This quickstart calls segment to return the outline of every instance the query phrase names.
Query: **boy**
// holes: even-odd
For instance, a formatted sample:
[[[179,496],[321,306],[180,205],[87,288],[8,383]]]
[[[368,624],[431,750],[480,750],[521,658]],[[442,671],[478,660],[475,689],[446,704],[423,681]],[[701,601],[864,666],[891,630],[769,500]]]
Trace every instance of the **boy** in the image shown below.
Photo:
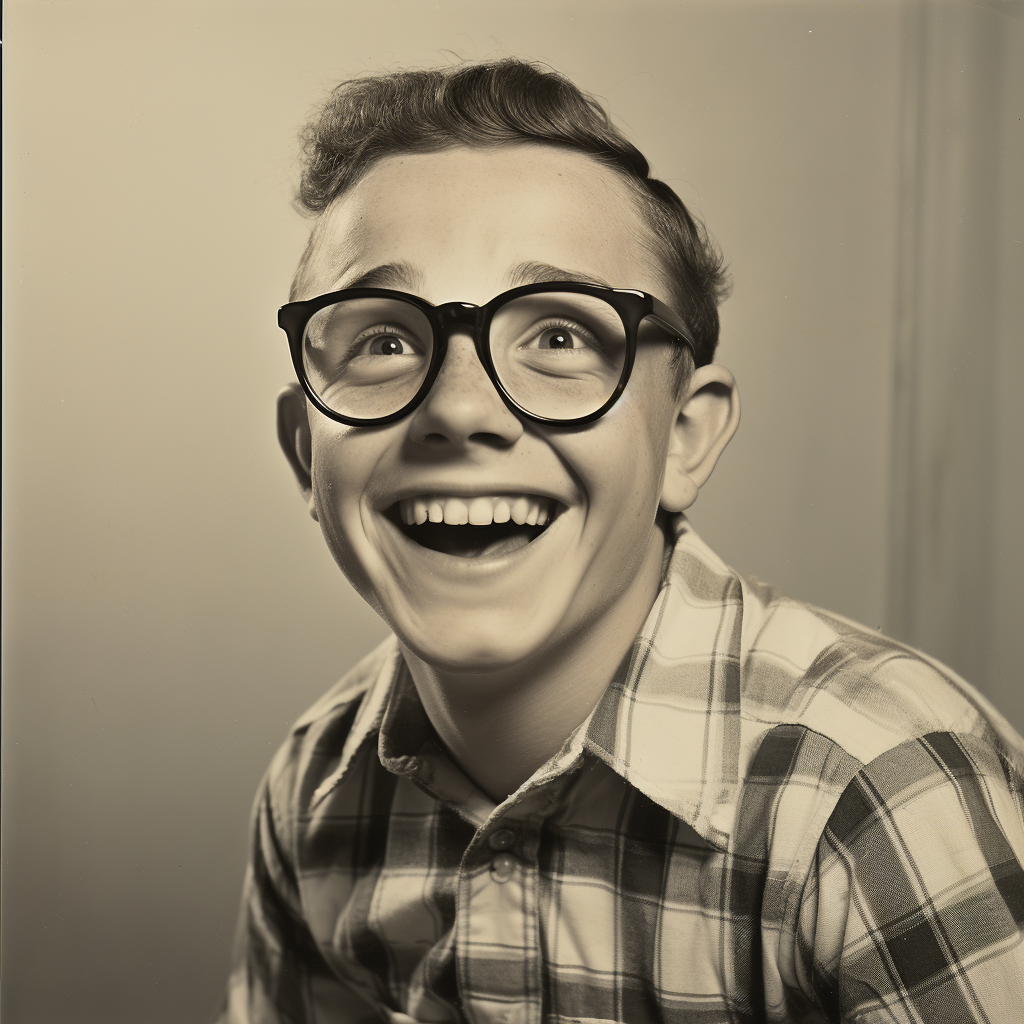
[[[301,201],[319,215],[282,316],[300,383],[279,397],[279,436],[313,515],[342,571],[395,632],[298,721],[260,791],[226,1021],[862,1021],[1024,1020],[1022,741],[986,702],[945,668],[887,639],[735,575],[698,539],[684,516],[739,423],[737,391],[729,371],[713,362],[724,271],[710,240],[595,103],[558,75],[513,60],[363,79],[338,87],[308,131]]]

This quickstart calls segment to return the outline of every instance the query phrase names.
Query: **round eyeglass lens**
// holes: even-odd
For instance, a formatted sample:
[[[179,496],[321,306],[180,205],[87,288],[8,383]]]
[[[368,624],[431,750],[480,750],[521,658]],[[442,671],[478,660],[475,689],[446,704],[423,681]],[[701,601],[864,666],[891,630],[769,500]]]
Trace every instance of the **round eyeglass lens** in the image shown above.
[[[495,312],[489,328],[489,347],[496,375],[511,398],[528,413],[553,419],[570,420],[594,413],[610,399],[621,377],[627,354],[627,333],[618,312],[603,299],[587,294],[553,291],[524,295],[506,302]]]
[[[400,410],[412,400],[426,377],[433,347],[433,333],[429,320],[417,306],[399,299],[374,297],[348,299],[323,307],[310,318],[303,335],[302,356],[307,379],[317,396],[333,411],[359,419],[371,419],[390,415]]]

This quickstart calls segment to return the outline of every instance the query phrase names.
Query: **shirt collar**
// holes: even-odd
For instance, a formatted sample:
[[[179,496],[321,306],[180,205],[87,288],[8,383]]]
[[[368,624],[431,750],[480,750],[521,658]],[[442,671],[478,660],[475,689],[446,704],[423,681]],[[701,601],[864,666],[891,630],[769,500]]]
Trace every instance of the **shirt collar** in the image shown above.
[[[568,738],[561,752],[534,776],[533,782],[559,772],[581,750],[589,751],[647,797],[688,823],[703,839],[720,848],[727,845],[738,781],[740,729],[740,679],[743,600],[740,578],[703,543],[683,515],[673,521],[675,542],[659,593],[640,634],[609,687],[587,720]],[[345,743],[337,769],[316,789],[314,803],[341,781],[361,746],[376,735],[381,764],[398,775],[420,775],[430,763],[431,748],[437,741],[393,637],[383,650]]]
[[[660,592],[626,662],[585,724],[584,746],[645,795],[686,822],[707,841],[722,848],[728,843],[738,782],[740,734],[740,682],[743,599],[741,579],[700,539],[683,515],[673,522],[676,540]]]

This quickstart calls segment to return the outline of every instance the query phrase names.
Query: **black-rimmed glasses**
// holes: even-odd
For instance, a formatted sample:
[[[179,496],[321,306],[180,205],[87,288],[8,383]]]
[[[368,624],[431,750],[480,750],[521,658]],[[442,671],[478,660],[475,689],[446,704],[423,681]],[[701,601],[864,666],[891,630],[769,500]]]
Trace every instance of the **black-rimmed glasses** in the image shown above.
[[[629,380],[642,327],[648,324],[695,352],[695,344],[689,330],[669,307],[649,293],[571,282],[554,282],[522,286],[502,293],[482,307],[458,301],[435,306],[416,296],[388,289],[360,288],[341,290],[280,307],[278,321],[288,336],[293,364],[306,395],[323,414],[350,425],[376,425],[395,421],[412,411],[427,395],[441,369],[451,333],[464,330],[472,335],[481,364],[506,404],[519,415],[544,423],[582,424],[600,417],[614,405]]]

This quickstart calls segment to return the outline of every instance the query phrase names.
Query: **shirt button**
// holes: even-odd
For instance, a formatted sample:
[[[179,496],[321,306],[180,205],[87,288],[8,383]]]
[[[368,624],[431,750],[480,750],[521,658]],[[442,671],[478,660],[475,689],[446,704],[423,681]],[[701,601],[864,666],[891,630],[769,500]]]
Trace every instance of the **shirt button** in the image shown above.
[[[515,859],[510,855],[506,853],[499,853],[492,861],[490,869],[491,878],[496,882],[502,884],[508,882],[512,877],[515,871],[516,863]]]
[[[490,834],[488,838],[488,844],[493,850],[500,851],[509,849],[515,843],[516,835],[511,829],[505,828],[501,828]]]

